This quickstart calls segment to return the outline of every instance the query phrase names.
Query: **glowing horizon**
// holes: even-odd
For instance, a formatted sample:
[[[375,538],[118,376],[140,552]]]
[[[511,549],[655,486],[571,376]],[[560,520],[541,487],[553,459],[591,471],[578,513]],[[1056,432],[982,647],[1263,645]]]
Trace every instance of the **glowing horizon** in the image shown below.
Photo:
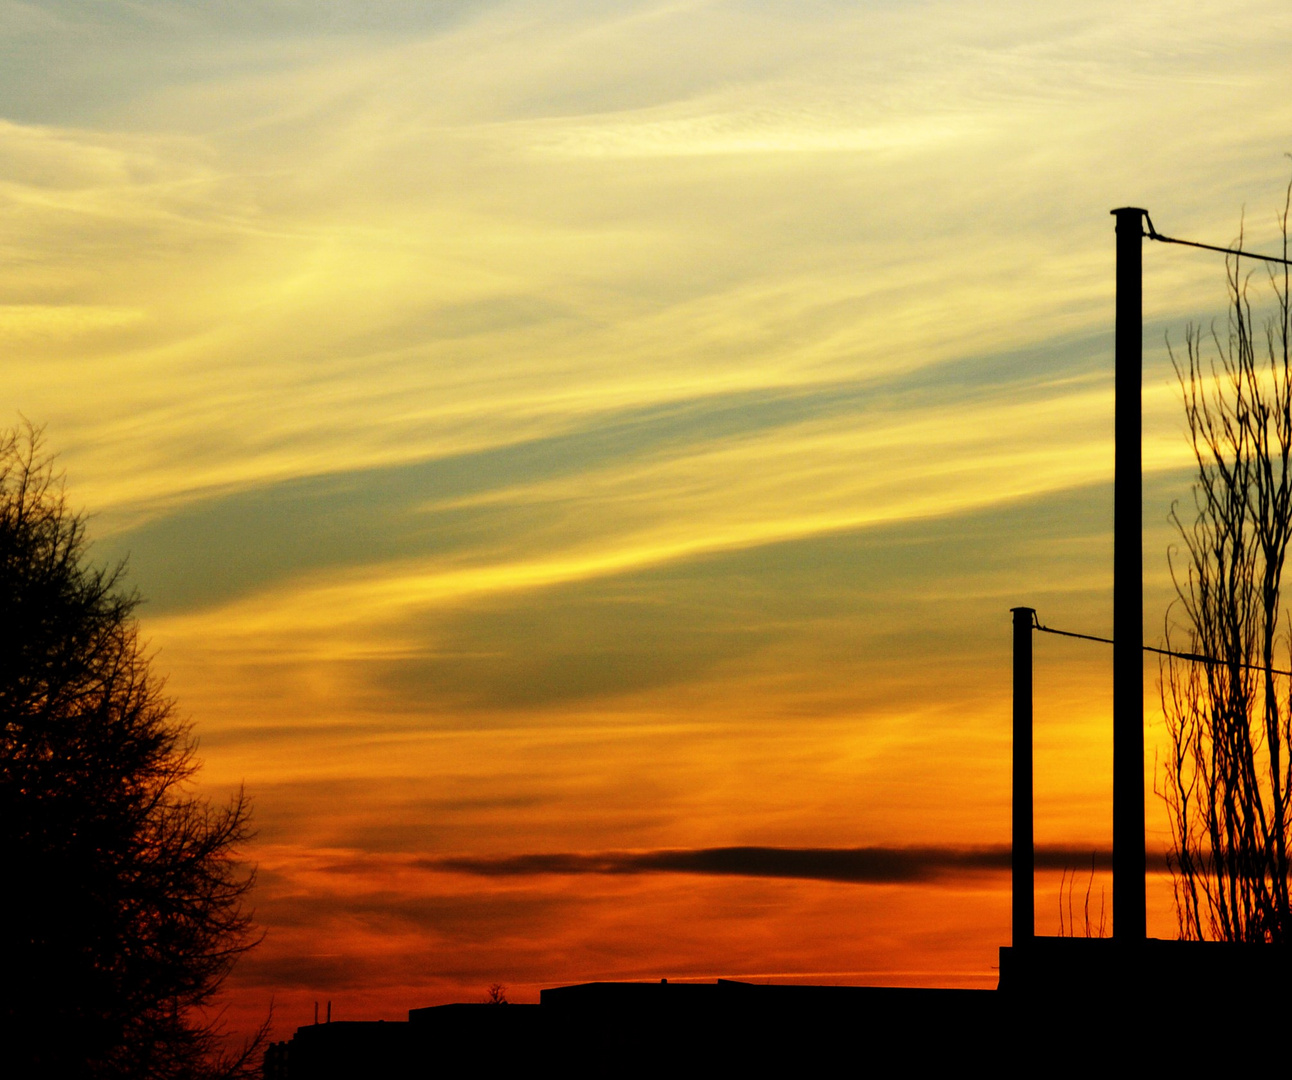
[[[1008,931],[1008,878],[988,872],[893,883],[687,872],[471,874],[471,860],[728,848],[980,848],[1008,840],[1009,607],[1029,603],[1051,624],[1106,634],[1111,612],[1113,206],[1146,205],[1163,232],[1225,243],[1246,206],[1246,244],[1271,248],[1287,178],[1283,45],[1292,15],[1276,4],[1088,5],[1079,14],[938,3],[746,5],[723,2],[352,4],[0,4],[13,61],[0,80],[0,192],[7,223],[0,317],[8,421],[42,425],[103,562],[128,556],[156,666],[201,740],[202,784],[215,798],[244,782],[257,807],[258,912],[268,937],[230,982],[234,1016],[251,1016],[276,994],[285,1031],[326,997],[349,1019],[479,995],[494,981],[532,998],[538,986],[602,978],[718,976],[985,985]],[[1225,313],[1221,262],[1153,246],[1145,250],[1145,635],[1157,641],[1169,612],[1170,505],[1188,496],[1190,458],[1165,341]],[[1037,822],[1042,843],[1101,852],[1110,834],[1109,657],[1097,648],[1037,642]],[[1038,929],[1057,928],[1057,877],[1038,874]],[[1169,883],[1153,879],[1150,927],[1171,931]],[[1149,845],[1163,846],[1165,815],[1149,804]]]

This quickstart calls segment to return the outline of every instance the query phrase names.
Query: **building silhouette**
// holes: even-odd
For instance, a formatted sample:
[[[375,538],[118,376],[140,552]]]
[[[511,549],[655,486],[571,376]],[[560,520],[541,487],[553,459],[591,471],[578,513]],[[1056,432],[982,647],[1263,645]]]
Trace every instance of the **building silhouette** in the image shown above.
[[[1014,686],[1011,944],[1000,949],[998,988],[991,990],[769,985],[720,980],[714,983],[590,983],[543,990],[539,1005],[457,1004],[411,1010],[407,1021],[314,1023],[270,1047],[265,1059],[266,1080],[428,1075],[435,1068],[543,1067],[580,1075],[721,1069],[878,1070],[885,1074],[980,1067],[1060,1073],[1154,1066],[1189,1074],[1211,1069],[1288,1068],[1284,1034],[1292,1014],[1292,949],[1279,945],[1149,939],[1146,930],[1145,877],[1140,406],[1142,343],[1140,280],[1143,209],[1117,211],[1117,381],[1114,591],[1114,764],[1113,937],[1107,938],[1046,937],[1034,934],[1031,635],[1037,624],[1033,608],[1014,608]]]

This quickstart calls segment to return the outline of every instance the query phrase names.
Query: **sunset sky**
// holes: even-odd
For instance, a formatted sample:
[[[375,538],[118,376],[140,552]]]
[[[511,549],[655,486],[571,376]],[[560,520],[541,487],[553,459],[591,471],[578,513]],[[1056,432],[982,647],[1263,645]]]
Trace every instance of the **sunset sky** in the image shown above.
[[[244,782],[256,808],[257,917],[267,936],[230,981],[233,1017],[262,1013],[273,996],[280,1035],[331,999],[335,1018],[400,1018],[409,1007],[480,998],[492,982],[523,1002],[546,986],[597,979],[734,978],[988,987],[1009,932],[1008,877],[963,855],[1009,841],[1009,607],[1030,604],[1048,624],[1100,635],[1111,632],[1113,206],[1146,206],[1160,231],[1220,244],[1237,236],[1271,251],[1292,161],[1292,7],[1273,0],[1155,3],[743,2],[0,2],[1,424],[41,424],[104,562],[127,554],[155,667],[200,737],[204,788],[217,800]],[[1037,640],[1037,840],[1088,854],[1111,841],[1110,650],[1044,637]],[[1172,595],[1166,562],[1171,502],[1188,498],[1190,460],[1164,336],[1225,315],[1222,257],[1145,245],[1145,634],[1159,642]],[[1037,931],[1058,932],[1061,865],[1037,876]],[[1169,887],[1150,885],[1150,933],[1173,933]],[[1149,791],[1150,844],[1161,849],[1167,818]],[[1156,663],[1146,663],[1150,742],[1156,737]],[[830,849],[904,848],[891,864]]]

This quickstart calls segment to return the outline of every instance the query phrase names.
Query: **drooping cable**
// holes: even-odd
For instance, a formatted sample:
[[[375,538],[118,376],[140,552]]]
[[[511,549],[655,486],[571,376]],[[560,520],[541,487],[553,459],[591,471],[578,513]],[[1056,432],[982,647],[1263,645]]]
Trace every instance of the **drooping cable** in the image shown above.
[[[1222,666],[1229,666],[1229,662],[1200,654],[1164,649],[1148,645],[1142,645],[1143,651],[1209,665]],[[1051,628],[1041,624],[1033,612],[1033,629],[1041,632],[1100,643],[1113,644],[1113,639]],[[1259,664],[1239,663],[1238,667],[1249,670],[1266,671],[1265,667]],[[1292,677],[1292,671],[1269,669],[1269,674]]]
[[[1269,262],[1292,267],[1292,260],[1282,257],[1266,255],[1244,250],[1225,247],[1171,237],[1167,236],[1156,231],[1146,210],[1144,216],[1147,227],[1147,231],[1142,234],[1146,238],[1160,242],[1187,246]]]

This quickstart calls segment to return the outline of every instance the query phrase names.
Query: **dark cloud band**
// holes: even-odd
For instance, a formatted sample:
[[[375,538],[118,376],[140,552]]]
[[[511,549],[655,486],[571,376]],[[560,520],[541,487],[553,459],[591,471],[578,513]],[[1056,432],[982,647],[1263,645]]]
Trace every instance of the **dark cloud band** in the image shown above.
[[[803,879],[863,883],[918,883],[969,873],[1001,873],[1010,869],[1010,847],[999,845],[969,848],[932,846],[837,848],[791,848],[750,846],[593,853],[546,853],[487,858],[450,858],[422,861],[428,868],[487,877],[507,877],[552,874],[560,875],[673,873]],[[1111,850],[1050,846],[1036,849],[1036,867],[1045,870],[1108,870],[1111,866]]]

